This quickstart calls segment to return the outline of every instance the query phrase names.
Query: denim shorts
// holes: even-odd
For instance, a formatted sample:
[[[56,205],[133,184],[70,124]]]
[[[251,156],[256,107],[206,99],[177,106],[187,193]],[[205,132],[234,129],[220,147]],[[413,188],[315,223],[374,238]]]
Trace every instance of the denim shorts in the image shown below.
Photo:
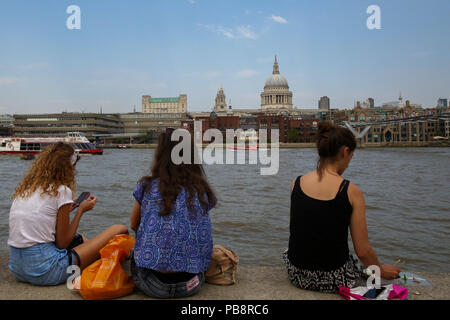
[[[44,243],[42,244],[36,244],[27,248],[17,248],[10,246],[10,255],[9,268],[12,272],[18,281],[30,283],[34,285],[47,286],[63,284],[72,273],[68,273],[69,262],[76,263],[76,256],[72,250],[62,249],[58,249],[54,243]]]
[[[165,283],[160,280],[153,274],[152,270],[138,267],[135,263],[132,254],[130,270],[131,270],[132,277],[137,288],[150,297],[163,299],[166,298],[181,298],[194,295],[199,292],[205,280],[205,277],[203,272],[197,274],[191,279],[185,282],[173,283],[174,284]]]

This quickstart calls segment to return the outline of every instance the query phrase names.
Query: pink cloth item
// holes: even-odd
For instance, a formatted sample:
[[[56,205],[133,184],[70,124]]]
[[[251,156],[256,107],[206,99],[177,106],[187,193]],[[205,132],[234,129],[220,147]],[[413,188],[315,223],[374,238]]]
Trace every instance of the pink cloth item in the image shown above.
[[[406,299],[408,295],[408,289],[405,288],[395,284],[392,284],[392,289],[389,293],[388,300],[406,300]]]
[[[374,298],[368,298],[363,296],[372,288],[364,287],[358,287],[350,289],[351,288],[341,286],[339,289],[339,293],[344,299],[349,300],[406,300],[408,293],[408,289],[394,284],[389,285],[380,287],[385,289]]]

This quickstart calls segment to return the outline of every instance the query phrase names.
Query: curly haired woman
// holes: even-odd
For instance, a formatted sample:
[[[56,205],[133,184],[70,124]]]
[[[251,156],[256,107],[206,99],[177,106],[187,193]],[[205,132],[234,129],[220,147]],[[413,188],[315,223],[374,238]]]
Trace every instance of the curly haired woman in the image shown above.
[[[75,191],[75,165],[79,158],[70,145],[60,142],[44,149],[21,181],[12,197],[14,200],[10,210],[9,221],[9,235],[8,244],[10,248],[10,258],[9,267],[18,281],[30,283],[36,285],[57,285],[65,282],[70,275],[67,271],[68,266],[76,264],[82,270],[100,257],[99,250],[104,246],[117,234],[128,233],[127,227],[120,225],[112,226],[91,240],[86,239],[80,244],[74,241],[80,220],[84,213],[93,209],[98,198],[92,196],[80,204],[74,217],[70,223],[70,213],[75,207],[72,195]]]

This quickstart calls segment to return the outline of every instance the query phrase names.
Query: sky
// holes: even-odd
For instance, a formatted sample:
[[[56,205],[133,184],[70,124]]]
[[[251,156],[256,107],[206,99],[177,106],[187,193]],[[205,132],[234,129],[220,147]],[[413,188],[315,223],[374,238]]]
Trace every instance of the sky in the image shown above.
[[[285,76],[293,93],[293,105],[298,108],[317,108],[320,96],[329,96],[332,108],[352,108],[356,101],[363,101],[370,97],[375,98],[375,105],[396,100],[401,92],[404,99],[428,107],[435,107],[439,97],[450,98],[450,18],[450,0],[318,0],[312,1],[290,0],[145,0],[110,1],[98,0],[44,1],[0,0],[0,114],[75,112],[99,112],[101,107],[104,113],[141,111],[142,94],[157,97],[175,97],[182,93],[188,94],[188,111],[211,111],[218,88],[223,85],[227,100],[235,108],[258,108],[265,81],[272,72],[274,58],[276,54],[281,74]],[[65,11],[71,5],[79,6],[81,14],[81,29],[68,30],[65,22],[71,15]],[[369,30],[366,23],[369,16],[366,9],[371,5],[378,5],[381,13],[381,29]]]

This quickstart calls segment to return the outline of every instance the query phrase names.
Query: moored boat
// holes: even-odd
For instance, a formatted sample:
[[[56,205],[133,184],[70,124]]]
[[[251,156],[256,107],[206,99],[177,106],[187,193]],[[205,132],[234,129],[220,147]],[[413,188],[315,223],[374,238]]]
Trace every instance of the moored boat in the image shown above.
[[[8,137],[0,139],[0,154],[39,154],[46,146],[59,142],[64,142],[72,145],[76,152],[82,154],[103,155],[103,149],[97,147],[92,143],[80,132],[68,132],[66,137]]]

